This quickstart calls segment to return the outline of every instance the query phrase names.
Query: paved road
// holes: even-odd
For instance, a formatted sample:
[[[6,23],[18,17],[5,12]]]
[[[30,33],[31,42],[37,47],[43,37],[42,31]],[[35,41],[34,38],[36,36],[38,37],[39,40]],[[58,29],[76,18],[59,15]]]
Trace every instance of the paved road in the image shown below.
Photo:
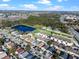
[[[74,29],[70,27],[69,31],[70,31],[71,34],[75,36],[74,40],[72,40],[75,44],[75,45],[79,47],[79,42],[78,44],[79,38],[79,33],[77,33]],[[76,39],[75,40],[75,38],[76,38]]]

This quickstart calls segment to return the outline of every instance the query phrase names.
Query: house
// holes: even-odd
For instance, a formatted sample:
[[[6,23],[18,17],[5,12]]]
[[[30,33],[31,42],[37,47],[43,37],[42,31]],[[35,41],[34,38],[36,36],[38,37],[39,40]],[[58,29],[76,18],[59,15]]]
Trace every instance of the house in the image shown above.
[[[23,52],[25,53],[22,53],[18,55],[20,57],[18,58],[25,59],[41,59],[36,56],[28,52]]]
[[[24,49],[20,47],[18,47],[15,52],[15,54],[19,54],[24,53]]]
[[[49,47],[46,49],[53,53],[57,52],[56,51],[55,47]]]
[[[46,34],[42,33],[35,33],[38,38],[42,40],[44,40],[48,38],[48,36]]]
[[[30,43],[35,39],[33,35],[30,33],[29,34],[20,36],[20,38],[24,40],[26,42],[30,42]]]
[[[30,53],[27,52],[23,52],[25,53],[18,54],[18,57],[22,59],[26,58],[26,56]]]
[[[68,59],[68,54],[62,51],[61,50],[60,56],[65,59]]]
[[[37,40],[35,40],[31,42],[32,45],[37,46],[40,48],[44,45],[45,45],[44,42]]]
[[[13,42],[9,41],[10,42],[6,42],[5,45],[8,49],[9,47],[9,49],[14,47],[15,46]]]
[[[4,52],[2,51],[1,51],[0,52],[0,59],[2,59],[8,55]]]
[[[6,56],[1,59],[12,59],[8,56]]]
[[[35,40],[31,42],[32,45],[37,46],[38,45],[38,41],[36,40]]]
[[[50,46],[48,45],[47,45],[42,46],[46,49]]]
[[[68,55],[67,59],[73,59],[73,56],[69,54]]]
[[[43,42],[40,42],[37,46],[40,48],[45,45]]]
[[[0,45],[0,51],[2,51],[2,47]]]
[[[29,54],[24,58],[31,59],[34,57],[33,54]]]

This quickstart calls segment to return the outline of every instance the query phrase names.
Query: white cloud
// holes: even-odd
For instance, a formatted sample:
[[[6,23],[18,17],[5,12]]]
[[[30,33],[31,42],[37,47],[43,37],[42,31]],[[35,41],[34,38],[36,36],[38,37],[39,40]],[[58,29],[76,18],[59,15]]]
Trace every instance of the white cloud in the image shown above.
[[[64,0],[58,0],[58,2],[62,2]]]
[[[69,0],[57,0],[58,2],[67,1]]]
[[[10,0],[1,0],[4,2],[8,2],[12,0]]]
[[[23,9],[30,10],[37,10],[37,6],[36,6],[33,4],[26,4],[22,5]]]
[[[5,8],[10,7],[8,4],[0,4],[0,8],[2,8],[7,7]]]
[[[51,6],[47,8],[44,10],[51,11],[57,11],[62,10],[62,6]]]
[[[50,6],[51,2],[50,0],[39,0],[38,3],[43,4],[49,4]]]
[[[0,9],[9,9],[7,10],[12,9],[16,8],[7,4],[0,4]]]

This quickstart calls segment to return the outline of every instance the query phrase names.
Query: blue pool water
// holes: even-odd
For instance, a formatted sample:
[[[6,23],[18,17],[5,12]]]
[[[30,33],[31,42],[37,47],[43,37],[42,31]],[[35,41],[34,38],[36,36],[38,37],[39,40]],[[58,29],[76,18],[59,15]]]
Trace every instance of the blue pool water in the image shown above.
[[[13,27],[12,28],[22,32],[29,32],[35,30],[35,28],[28,26],[22,25],[18,25]]]

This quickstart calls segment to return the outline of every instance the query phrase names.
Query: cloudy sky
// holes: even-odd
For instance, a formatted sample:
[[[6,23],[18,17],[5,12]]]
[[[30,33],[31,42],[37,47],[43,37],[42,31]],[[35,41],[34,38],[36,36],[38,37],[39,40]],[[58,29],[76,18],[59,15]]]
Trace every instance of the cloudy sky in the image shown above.
[[[29,10],[42,11],[79,11],[79,0],[0,0],[0,10]]]

